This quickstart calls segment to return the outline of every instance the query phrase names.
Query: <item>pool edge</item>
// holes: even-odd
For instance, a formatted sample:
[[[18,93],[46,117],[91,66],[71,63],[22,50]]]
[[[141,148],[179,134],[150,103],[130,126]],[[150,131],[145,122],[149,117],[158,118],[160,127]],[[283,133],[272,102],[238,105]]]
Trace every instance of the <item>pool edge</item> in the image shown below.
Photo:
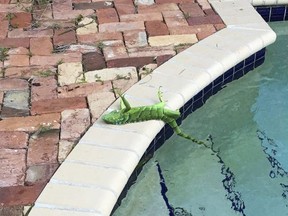
[[[109,215],[130,176],[144,153],[152,141],[164,126],[163,122],[152,121],[122,126],[105,125],[100,118],[86,133],[52,178],[40,195],[29,215],[65,215],[78,216]],[[142,105],[146,103],[155,103],[157,99],[157,92],[159,85],[163,86],[164,97],[169,107],[176,109],[183,107],[187,102],[230,68],[272,43],[276,40],[276,34],[259,15],[249,2],[209,0],[210,3],[224,21],[227,27],[207,38],[179,54],[158,68],[153,73],[142,80],[127,91],[127,95],[133,106]],[[76,177],[86,176],[88,171],[94,182]],[[120,101],[116,101],[110,108],[110,110],[118,107]],[[207,60],[208,64],[200,61],[203,57]],[[244,15],[249,17],[249,22],[243,19]],[[260,1],[251,0],[252,3],[259,4]],[[72,172],[75,167],[83,168]],[[231,17],[231,9],[235,11]],[[210,53],[205,52],[208,50],[215,51]],[[274,0],[269,4],[278,3]],[[74,199],[73,195],[78,194]],[[225,44],[220,42],[224,40]]]

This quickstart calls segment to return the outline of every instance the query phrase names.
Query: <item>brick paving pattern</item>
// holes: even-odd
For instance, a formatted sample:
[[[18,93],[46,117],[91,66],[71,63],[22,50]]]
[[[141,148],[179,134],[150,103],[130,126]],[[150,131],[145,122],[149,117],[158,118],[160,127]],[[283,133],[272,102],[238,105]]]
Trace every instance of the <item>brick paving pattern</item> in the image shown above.
[[[35,200],[49,179],[83,134],[89,127],[116,98],[111,89],[116,87],[125,91],[143,76],[178,53],[202,39],[225,27],[221,19],[213,10],[207,0],[131,0],[115,0],[111,1],[91,0],[19,0],[0,0],[0,167],[0,215],[21,215],[24,206],[31,205]]]

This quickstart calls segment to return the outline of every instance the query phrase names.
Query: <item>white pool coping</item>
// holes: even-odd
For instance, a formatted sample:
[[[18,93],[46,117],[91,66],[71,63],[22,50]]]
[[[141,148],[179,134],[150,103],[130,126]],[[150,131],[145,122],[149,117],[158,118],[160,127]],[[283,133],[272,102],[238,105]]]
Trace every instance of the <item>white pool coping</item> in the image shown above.
[[[53,176],[37,200],[29,216],[109,216],[117,200],[134,169],[149,145],[165,124],[160,121],[150,121],[119,126],[107,125],[100,118],[89,129]],[[172,109],[178,109],[219,76],[246,58],[272,43],[276,40],[276,35],[268,25],[256,11],[252,5],[263,5],[288,4],[288,0],[208,0],[228,27],[203,40],[177,55],[156,69],[153,73],[134,85],[126,92],[126,96],[133,107],[158,103],[157,95],[158,87],[161,86],[168,107]],[[108,112],[119,107],[118,99],[108,110]]]

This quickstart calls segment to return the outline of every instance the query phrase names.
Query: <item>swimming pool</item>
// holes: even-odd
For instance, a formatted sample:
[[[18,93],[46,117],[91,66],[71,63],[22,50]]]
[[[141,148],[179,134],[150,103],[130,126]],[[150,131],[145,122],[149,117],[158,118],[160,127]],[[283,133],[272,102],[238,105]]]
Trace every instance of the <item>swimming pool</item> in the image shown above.
[[[241,78],[229,84],[214,96],[207,100],[206,105],[197,110],[184,121],[181,126],[185,132],[203,139],[208,134],[212,134],[213,151],[198,146],[177,136],[173,136],[156,152],[154,156],[144,167],[136,182],[131,188],[119,207],[112,215],[186,215],[225,216],[244,215],[248,216],[263,215],[272,215],[283,216],[288,215],[288,126],[288,104],[287,100],[288,86],[287,63],[288,57],[287,53],[288,41],[288,23],[271,23],[271,27],[278,33],[277,42],[268,47],[265,64]]]

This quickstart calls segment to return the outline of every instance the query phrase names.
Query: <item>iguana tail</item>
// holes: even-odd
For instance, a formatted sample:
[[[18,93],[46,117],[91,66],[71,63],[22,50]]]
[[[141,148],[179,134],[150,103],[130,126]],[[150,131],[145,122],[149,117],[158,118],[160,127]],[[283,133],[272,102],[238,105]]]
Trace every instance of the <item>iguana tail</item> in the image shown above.
[[[165,122],[169,124],[172,128],[175,133],[180,136],[186,139],[190,140],[195,143],[201,145],[205,145],[203,146],[208,147],[205,142],[202,141],[190,136],[190,135],[187,134],[182,132],[178,125],[177,126],[177,122],[173,119],[166,119],[166,121]]]

